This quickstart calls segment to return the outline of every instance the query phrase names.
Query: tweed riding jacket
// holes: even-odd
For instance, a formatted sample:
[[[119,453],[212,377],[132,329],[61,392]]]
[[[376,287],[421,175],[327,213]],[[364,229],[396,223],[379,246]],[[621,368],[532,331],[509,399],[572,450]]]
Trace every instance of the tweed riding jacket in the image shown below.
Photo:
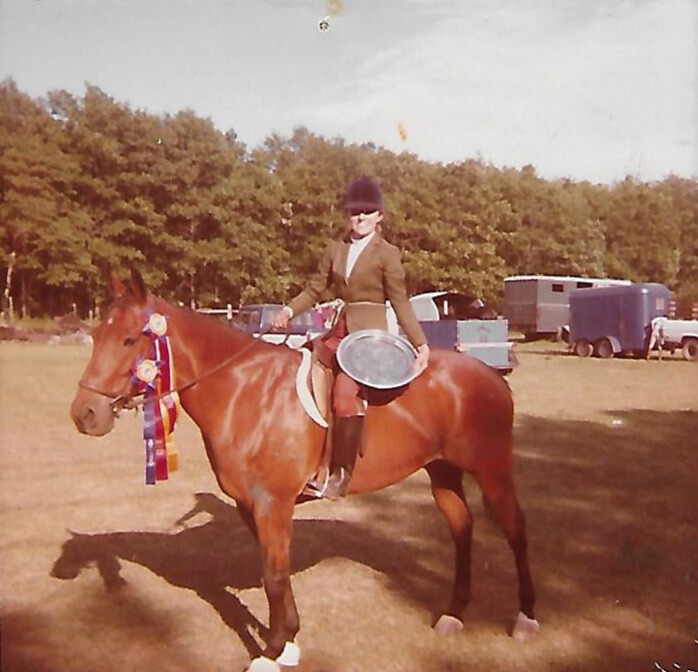
[[[414,347],[428,343],[406,293],[405,276],[398,248],[387,242],[377,231],[358,258],[348,280],[346,276],[347,260],[351,243],[349,238],[331,241],[324,254],[317,271],[308,282],[304,290],[289,303],[294,316],[308,310],[320,300],[325,290],[330,289],[334,295],[345,302],[344,315],[349,333],[363,329],[377,329],[388,330],[386,300],[391,301],[398,323]]]

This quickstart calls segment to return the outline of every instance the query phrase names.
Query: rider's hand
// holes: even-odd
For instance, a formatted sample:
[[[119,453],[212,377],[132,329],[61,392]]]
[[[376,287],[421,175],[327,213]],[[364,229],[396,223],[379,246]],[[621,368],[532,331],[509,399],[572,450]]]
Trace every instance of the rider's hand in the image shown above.
[[[428,344],[423,344],[417,348],[417,357],[414,364],[415,369],[420,372],[424,370],[428,365],[430,350]]]
[[[276,329],[286,329],[292,316],[293,316],[293,312],[291,308],[287,306],[285,306],[275,314],[271,322],[271,326]]]

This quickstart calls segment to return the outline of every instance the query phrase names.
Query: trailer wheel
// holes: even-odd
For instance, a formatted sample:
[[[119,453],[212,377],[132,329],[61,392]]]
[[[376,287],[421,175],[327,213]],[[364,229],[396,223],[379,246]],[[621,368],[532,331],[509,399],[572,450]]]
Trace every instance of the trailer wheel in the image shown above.
[[[684,340],[682,348],[682,353],[684,360],[689,361],[698,361],[698,339],[691,337]]]
[[[593,346],[588,340],[584,339],[580,339],[574,343],[573,351],[577,356],[582,357],[589,357],[593,352]]]
[[[605,359],[612,358],[614,354],[613,347],[609,339],[608,338],[604,338],[596,343],[595,349],[596,355],[600,358]]]

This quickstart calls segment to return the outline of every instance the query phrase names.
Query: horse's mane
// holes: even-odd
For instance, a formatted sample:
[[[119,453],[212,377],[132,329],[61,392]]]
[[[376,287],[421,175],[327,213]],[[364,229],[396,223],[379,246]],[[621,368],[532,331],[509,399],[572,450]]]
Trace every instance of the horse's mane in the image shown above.
[[[199,312],[187,306],[175,305],[157,296],[148,294],[149,301],[156,310],[161,306],[160,310],[175,313],[186,323],[193,326],[194,330],[201,335],[205,334],[212,348],[220,347],[224,350],[231,348],[246,348],[253,344],[257,344],[255,350],[265,350],[276,353],[291,353],[295,351],[291,348],[280,348],[277,344],[271,343],[242,330],[236,324],[225,324],[216,317]]]
[[[201,313],[187,306],[174,304],[159,296],[148,292],[145,307],[164,314],[171,313],[177,314],[187,323],[196,325],[206,332],[208,337],[230,342],[257,340],[251,335],[241,330],[234,324],[228,325],[224,324],[213,316]],[[106,314],[117,308],[140,308],[138,299],[132,291],[128,290],[110,303],[106,310]]]
[[[187,306],[174,305],[155,295],[150,295],[154,306],[162,305],[166,306],[169,311],[179,314],[185,321],[199,325],[205,325],[205,329],[220,338],[232,340],[242,340],[246,341],[253,340],[253,336],[241,330],[235,325],[224,324],[216,317],[199,312]]]

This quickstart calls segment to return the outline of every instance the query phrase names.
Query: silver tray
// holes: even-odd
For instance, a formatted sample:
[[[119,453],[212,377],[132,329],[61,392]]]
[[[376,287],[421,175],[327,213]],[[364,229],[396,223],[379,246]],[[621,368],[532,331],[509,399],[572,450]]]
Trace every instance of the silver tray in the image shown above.
[[[356,381],[370,387],[380,389],[389,389],[404,386],[420,374],[413,367],[418,353],[405,338],[377,329],[356,331],[342,339],[337,351],[337,359],[341,368]]]

